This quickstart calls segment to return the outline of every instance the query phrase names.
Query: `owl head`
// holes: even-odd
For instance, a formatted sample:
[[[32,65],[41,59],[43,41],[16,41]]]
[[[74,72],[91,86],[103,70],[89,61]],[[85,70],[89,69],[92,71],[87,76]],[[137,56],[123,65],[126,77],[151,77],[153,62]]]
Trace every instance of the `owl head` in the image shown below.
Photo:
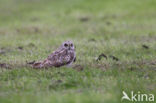
[[[71,50],[75,50],[74,44],[70,41],[65,41],[62,45],[63,48],[66,49]]]

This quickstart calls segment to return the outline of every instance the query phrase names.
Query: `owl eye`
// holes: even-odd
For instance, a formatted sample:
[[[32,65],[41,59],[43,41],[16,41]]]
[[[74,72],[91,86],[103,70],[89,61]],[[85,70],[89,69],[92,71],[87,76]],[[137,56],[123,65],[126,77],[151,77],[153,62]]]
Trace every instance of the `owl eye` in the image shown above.
[[[69,45],[65,43],[64,46],[67,47]]]
[[[71,44],[71,47],[73,47],[73,44]]]

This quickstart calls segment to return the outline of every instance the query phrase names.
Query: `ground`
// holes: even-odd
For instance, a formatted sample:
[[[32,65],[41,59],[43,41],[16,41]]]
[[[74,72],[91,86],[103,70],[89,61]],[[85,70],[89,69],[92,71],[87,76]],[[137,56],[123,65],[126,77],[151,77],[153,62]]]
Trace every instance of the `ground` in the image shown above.
[[[122,91],[125,91],[129,96],[132,90],[136,93],[153,94],[156,96],[156,23],[156,0],[0,0],[0,103],[76,103],[119,103],[130,102],[126,100],[121,101]],[[33,69],[26,64],[26,62],[41,60],[45,58],[63,42],[67,40],[72,40],[76,46],[77,61],[73,64],[79,66],[52,68],[39,70]],[[98,56],[102,59],[97,60]]]

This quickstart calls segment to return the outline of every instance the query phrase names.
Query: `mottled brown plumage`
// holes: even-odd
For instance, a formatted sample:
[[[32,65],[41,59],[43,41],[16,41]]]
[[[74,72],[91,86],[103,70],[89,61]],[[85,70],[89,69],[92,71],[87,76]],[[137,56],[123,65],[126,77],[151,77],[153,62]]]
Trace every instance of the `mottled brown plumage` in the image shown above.
[[[54,67],[58,67],[66,65],[69,65],[73,63],[76,59],[75,48],[72,42],[71,41],[67,41],[63,43],[58,49],[48,56],[48,58],[43,61],[37,62],[36,62],[32,65],[34,69],[35,68],[43,68]]]

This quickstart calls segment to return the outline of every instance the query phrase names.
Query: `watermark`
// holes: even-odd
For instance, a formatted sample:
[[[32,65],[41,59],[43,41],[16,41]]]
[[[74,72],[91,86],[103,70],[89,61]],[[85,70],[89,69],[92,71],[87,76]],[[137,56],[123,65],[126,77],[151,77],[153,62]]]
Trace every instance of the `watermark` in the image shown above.
[[[135,94],[132,90],[129,96],[128,95],[125,91],[121,92],[123,93],[123,95],[121,99],[123,102],[123,100],[134,101],[140,101],[140,102],[144,101],[153,102],[154,100],[154,94],[148,94],[142,93],[139,91],[136,93]]]

